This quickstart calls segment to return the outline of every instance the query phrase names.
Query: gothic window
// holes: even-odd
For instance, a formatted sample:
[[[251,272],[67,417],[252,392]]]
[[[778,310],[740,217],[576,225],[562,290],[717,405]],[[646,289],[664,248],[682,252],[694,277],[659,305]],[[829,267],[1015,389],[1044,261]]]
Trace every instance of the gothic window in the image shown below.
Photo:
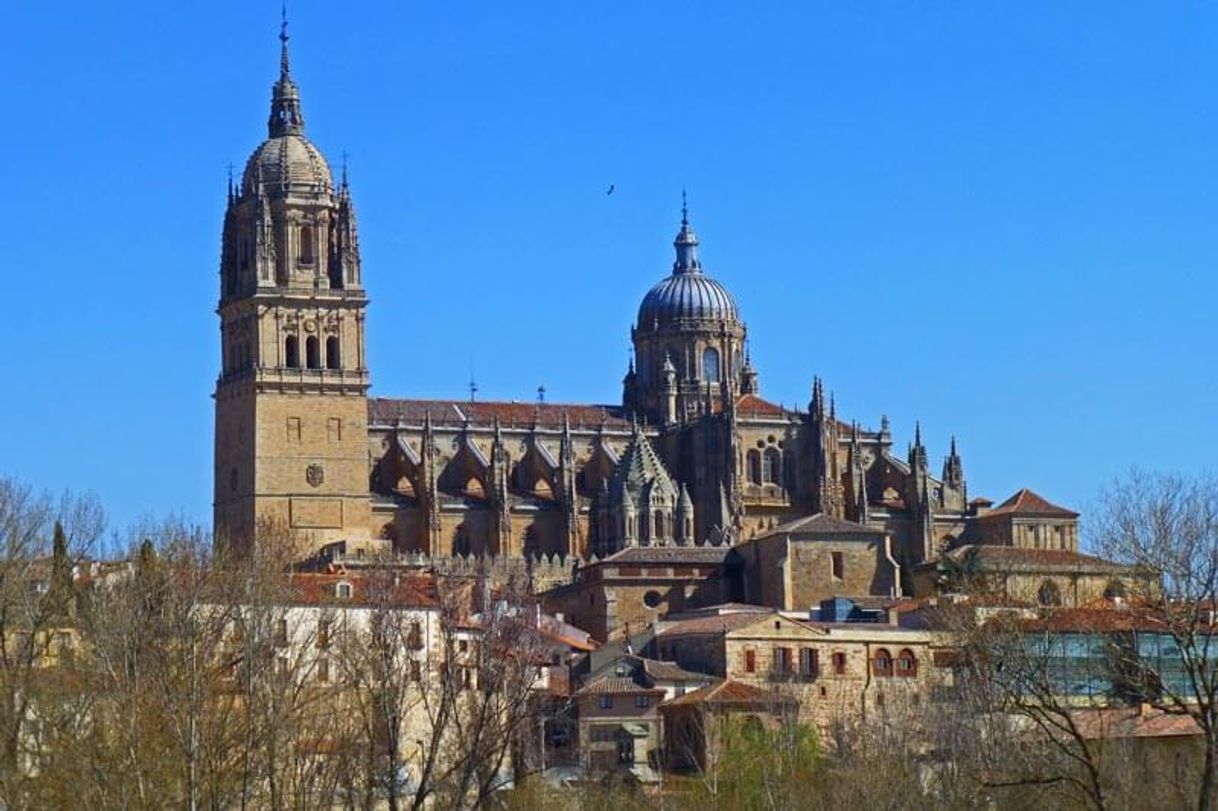
[[[300,229],[300,250],[299,255],[301,264],[313,264],[315,260],[316,251],[314,231],[311,225],[303,225]]]
[[[320,369],[319,344],[317,336],[308,336],[306,339],[306,364],[308,369]]]
[[[1038,602],[1043,606],[1060,606],[1062,602],[1060,590],[1056,583],[1050,580],[1047,580],[1043,582],[1038,591]]]
[[[718,350],[712,347],[708,347],[704,349],[702,362],[703,378],[705,382],[714,383],[719,382],[720,376],[720,358]]]
[[[750,450],[748,453],[748,477],[750,482],[754,484],[762,484],[762,461],[760,452],[756,450]]]
[[[662,512],[656,511],[654,514],[654,535],[655,539],[661,539],[665,537],[664,526],[664,517]]]
[[[781,484],[781,454],[779,450],[771,447],[764,452],[762,478],[765,483],[777,484]]]
[[[299,368],[300,364],[298,338],[294,335],[288,335],[285,340],[285,365],[290,368]]]
[[[341,368],[341,361],[339,340],[337,336],[329,336],[326,341],[326,365],[328,369],[336,370]]]

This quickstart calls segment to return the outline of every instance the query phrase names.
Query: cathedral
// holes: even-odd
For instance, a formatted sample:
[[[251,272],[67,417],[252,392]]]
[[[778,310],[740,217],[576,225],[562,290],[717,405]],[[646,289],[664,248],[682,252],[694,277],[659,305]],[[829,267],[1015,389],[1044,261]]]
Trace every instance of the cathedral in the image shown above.
[[[337,179],[306,131],[300,90],[291,77],[287,33],[283,33],[279,77],[273,86],[267,137],[252,153],[237,184],[230,181],[223,227],[219,305],[223,365],[215,389],[214,521],[218,543],[246,549],[268,522],[289,528],[307,554],[340,542],[350,549],[446,556],[598,560],[633,547],[734,547],[815,514],[883,535],[906,572],[954,546],[984,541],[988,501],[970,498],[956,441],[935,471],[919,430],[900,454],[885,418],[869,428],[840,414],[821,381],[813,380],[807,409],[783,407],[764,399],[760,374],[750,360],[743,309],[700,259],[700,241],[684,205],[674,240],[673,265],[642,298],[631,334],[634,352],[618,404],[555,404],[371,397],[364,331],[368,308],[353,201],[345,171]],[[1073,513],[1062,510],[1034,537],[1036,548],[1075,550]]]

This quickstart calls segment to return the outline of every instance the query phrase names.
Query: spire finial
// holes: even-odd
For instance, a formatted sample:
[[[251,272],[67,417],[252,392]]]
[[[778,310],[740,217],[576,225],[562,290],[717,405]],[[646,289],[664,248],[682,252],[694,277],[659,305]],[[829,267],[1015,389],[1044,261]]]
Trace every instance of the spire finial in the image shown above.
[[[286,7],[286,0],[281,4],[281,30],[279,36],[281,44],[281,77],[287,77],[290,71],[288,47],[289,36],[288,33],[288,21]]]
[[[698,242],[697,237],[689,223],[688,214],[688,202],[686,190],[683,186],[682,191],[682,216],[680,228],[673,245],[676,249],[677,257],[674,263],[674,274],[700,272],[701,268],[697,250]]]
[[[301,110],[299,93],[290,76],[289,41],[286,2],[281,6],[281,29],[278,37],[281,43],[280,76],[273,89],[271,112],[268,127],[269,137],[281,137],[285,135],[302,134],[304,127],[303,116]]]
[[[921,447],[922,444],[920,426],[920,420],[917,420],[915,424],[915,436],[914,443],[915,447]]]

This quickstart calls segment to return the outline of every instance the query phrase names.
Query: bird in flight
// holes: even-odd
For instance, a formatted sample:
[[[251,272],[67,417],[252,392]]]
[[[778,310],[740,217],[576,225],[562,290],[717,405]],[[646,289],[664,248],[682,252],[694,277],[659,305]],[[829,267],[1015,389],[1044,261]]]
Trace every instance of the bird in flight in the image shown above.
[[[608,197],[608,195],[612,195],[615,190],[615,186],[614,184],[610,184],[606,193]]]

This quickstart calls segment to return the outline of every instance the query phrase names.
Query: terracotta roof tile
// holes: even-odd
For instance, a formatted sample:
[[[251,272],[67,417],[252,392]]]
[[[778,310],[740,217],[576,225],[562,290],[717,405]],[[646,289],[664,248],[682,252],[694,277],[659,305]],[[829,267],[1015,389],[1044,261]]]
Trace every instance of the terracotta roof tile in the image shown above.
[[[497,417],[504,426],[530,426],[534,424],[550,428],[560,428],[567,419],[573,428],[593,428],[604,424],[610,428],[629,429],[631,424],[620,406],[596,404],[529,403],[507,402],[464,402],[456,400],[431,400],[368,398],[368,416],[370,424],[392,425],[400,419],[409,422],[422,422],[428,413],[436,425],[460,425],[467,421],[476,425],[492,425]]]
[[[736,408],[738,413],[744,416],[754,415],[759,416],[774,416],[779,417],[783,416],[788,412],[782,406],[768,401],[754,394],[746,394],[739,397],[736,402]]]
[[[826,535],[857,535],[880,536],[884,534],[882,530],[857,523],[836,519],[821,512],[813,515],[799,518],[778,526],[758,536],[758,539],[776,535],[799,533]]]
[[[315,605],[333,604],[365,606],[386,599],[386,604],[396,607],[435,608],[440,604],[434,579],[426,576],[396,577],[396,583],[364,573],[351,572],[338,574],[320,573],[294,573],[285,577],[284,584],[286,591],[285,598],[294,604]],[[338,598],[337,587],[339,583],[351,584],[351,596],[347,598]]]
[[[985,566],[1006,567],[1067,568],[1071,570],[1088,569],[1101,569],[1113,571],[1124,570],[1128,567],[1104,559],[1068,550],[1037,549],[990,544],[958,546],[946,553],[945,557],[957,564],[972,562]]]
[[[1166,712],[1144,705],[1132,707],[1083,709],[1072,714],[1074,722],[1084,738],[1095,739],[1194,736],[1203,734],[1200,728],[1192,716]]]
[[[772,609],[764,609],[757,612],[744,612],[704,616],[672,622],[662,621],[657,625],[657,636],[712,635],[720,634],[755,623],[764,616],[777,613]]]
[[[774,707],[778,705],[789,707],[797,703],[793,697],[766,690],[741,682],[725,679],[717,684],[711,685],[664,702],[663,707],[691,706],[700,704],[722,706],[753,707]]]
[[[1018,491],[998,506],[986,513],[983,517],[988,517],[1000,515],[1014,515],[1047,516],[1069,518],[1077,518],[1079,514],[1054,504],[1029,489],[1025,488]]]

